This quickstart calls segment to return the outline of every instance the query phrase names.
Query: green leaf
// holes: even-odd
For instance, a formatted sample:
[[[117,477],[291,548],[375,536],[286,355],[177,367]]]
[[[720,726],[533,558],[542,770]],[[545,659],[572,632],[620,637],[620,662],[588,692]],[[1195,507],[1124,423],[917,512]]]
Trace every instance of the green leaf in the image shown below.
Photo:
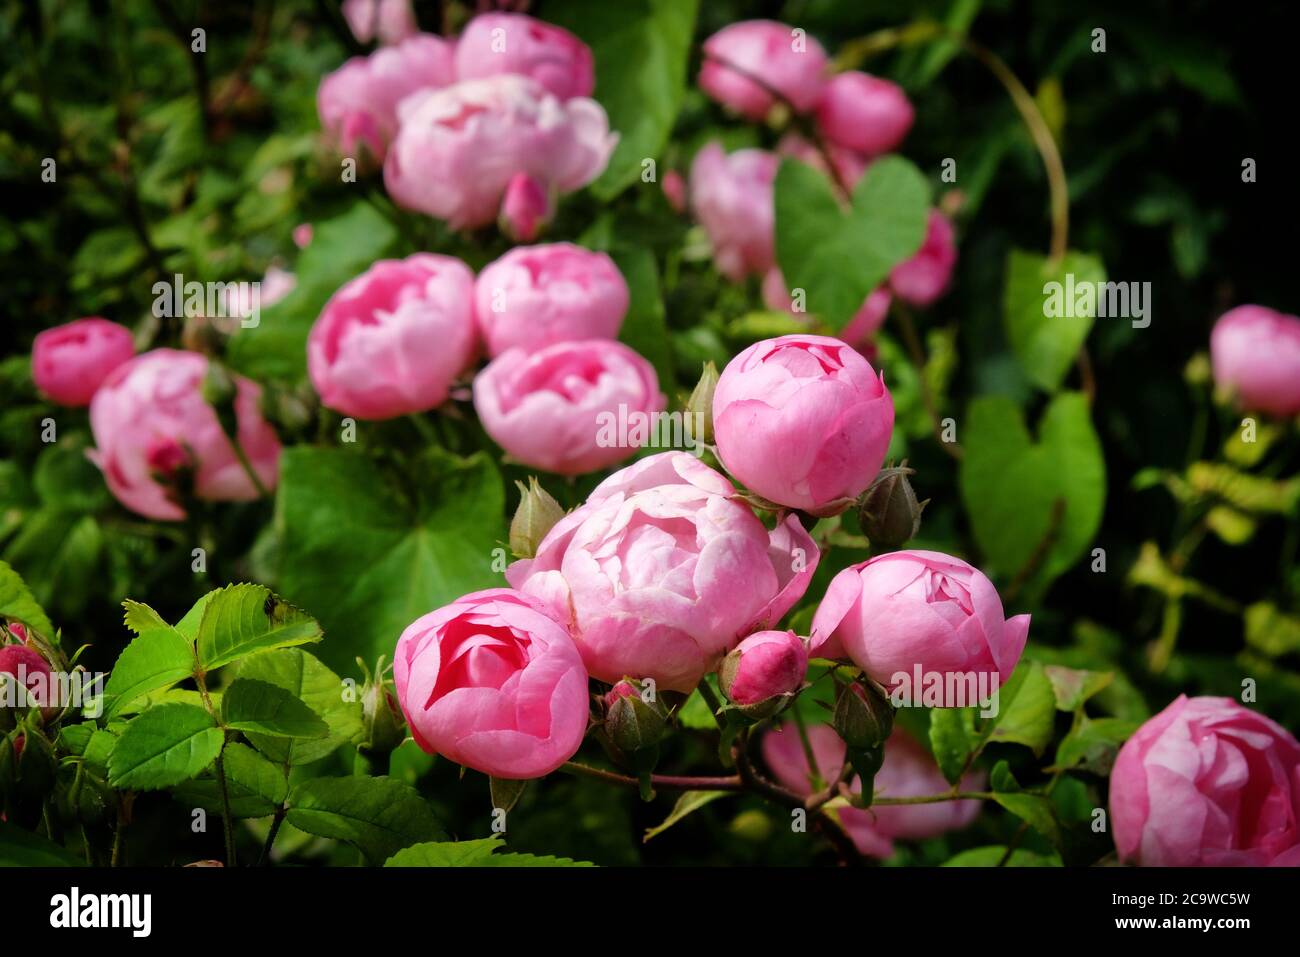
[[[199,660],[203,668],[209,671],[258,651],[287,647],[321,640],[321,630],[315,619],[274,595],[265,586],[253,584],[236,584],[217,591],[206,604],[197,633],[197,648]]]
[[[18,573],[6,562],[0,560],[0,617],[15,619],[30,627],[38,634],[52,642],[55,638],[54,627]]]
[[[237,818],[263,817],[275,812],[285,800],[288,790],[285,772],[266,758],[242,743],[235,742],[227,745],[222,756],[232,817]],[[215,814],[224,814],[224,807],[214,767],[203,776],[177,786],[173,791],[178,799]]]
[[[1007,855],[1007,847],[998,845],[973,848],[961,852],[940,865],[946,867],[997,867]],[[1016,848],[1003,866],[1012,867],[1058,867],[1062,866],[1059,856],[1055,854],[1047,855]]]
[[[63,847],[40,835],[0,819],[0,867],[82,867],[86,862]]]
[[[194,673],[196,661],[192,645],[149,606],[128,600],[124,602],[126,627],[137,635],[118,656],[104,690],[107,702],[106,711],[110,718],[120,713],[122,709],[140,697],[154,691],[166,688]]]
[[[1074,669],[1056,665],[1046,665],[1043,670],[1051,683],[1056,702],[1056,707],[1061,711],[1072,712],[1081,707],[1090,698],[1110,685],[1114,679],[1114,672],[1100,672]]]
[[[992,719],[993,726],[986,740],[1027,745],[1039,756],[1052,738],[1056,708],[1056,700],[1051,682],[1047,676],[1042,665],[1037,662],[1021,662],[999,692],[1000,714]]]
[[[399,851],[385,862],[386,867],[591,867],[591,863],[566,858],[518,853],[494,853],[504,846],[499,835],[491,838],[456,842],[437,842],[417,844]]]
[[[668,334],[655,257],[648,249],[614,249],[610,254],[629,285],[630,305],[619,334],[620,341],[632,348],[649,361],[655,368],[662,391],[668,392],[675,380],[671,342]]]
[[[1014,402],[1005,396],[983,396],[970,403],[964,432],[960,482],[962,498],[988,570],[1000,576],[1014,576],[1034,562],[1037,568],[1030,581],[1031,590],[1040,590],[1073,565],[1091,546],[1102,516],[1105,496],[1105,465],[1084,395],[1066,392],[1054,397],[1039,422],[1039,441],[1035,445]]]
[[[805,289],[808,311],[836,330],[844,328],[869,294],[886,278],[893,266],[914,254],[924,241],[930,191],[922,174],[908,161],[894,155],[876,160],[853,190],[851,210],[844,211],[827,176],[792,158],[782,161],[775,182],[776,255],[788,289]]]
[[[128,722],[109,758],[109,782],[113,787],[146,790],[168,787],[194,777],[214,761],[222,747],[223,733],[209,713],[200,708],[183,704],[163,704],[151,708]]]
[[[273,683],[240,676],[225,691],[222,702],[223,725],[231,729],[289,738],[325,738],[329,732],[329,726],[304,703],[287,690]]]
[[[357,690],[347,688],[339,677],[312,655],[296,648],[260,653],[246,659],[239,665],[238,678],[266,682],[281,688],[301,701],[326,723],[330,732],[322,739],[287,739],[253,733],[247,734],[251,743],[275,763],[297,766],[320,760],[362,733],[362,707]]]
[[[1004,808],[1027,822],[1036,830],[1054,843],[1059,842],[1059,828],[1050,800],[1036,794],[993,792],[993,799]]]
[[[356,657],[372,661],[380,654],[391,654],[398,636],[414,619],[468,592],[504,584],[492,567],[494,550],[506,537],[502,480],[490,458],[482,452],[463,460],[436,449],[423,450],[410,465],[419,481],[403,480],[383,470],[371,459],[354,451],[298,447],[283,453],[277,504],[277,523],[283,531],[281,586],[286,595],[312,609],[332,636],[319,652],[325,662],[339,668],[349,668]]]
[[[422,841],[441,840],[445,837],[428,803],[412,788],[386,777],[312,778],[295,786],[289,796],[288,822],[299,829],[316,835],[350,842],[357,846],[371,863],[381,863],[403,848]]]
[[[1140,721],[1118,718],[1084,719],[1064,737],[1058,746],[1055,758],[1055,767],[1062,769],[1081,767],[1096,774],[1109,775],[1120,747],[1140,726]]]
[[[929,738],[934,757],[946,779],[952,784],[957,783],[968,758],[975,746],[975,738],[973,724],[973,709],[963,708],[935,708],[930,710]]]
[[[218,593],[215,589],[200,597],[181,620],[175,624],[175,630],[192,643],[197,639],[198,629],[208,604],[212,597]]]
[[[1247,607],[1244,614],[1246,643],[1271,658],[1300,652],[1300,618],[1283,612],[1273,602],[1259,601]]]
[[[597,199],[609,200],[640,177],[643,158],[660,156],[682,103],[698,0],[624,0],[616,5],[599,0],[559,0],[546,6],[545,18],[572,31],[593,49],[596,79],[595,98],[606,108],[612,129],[618,132],[620,139],[606,170],[590,187]]]
[[[1070,251],[1053,267],[1046,257],[1013,249],[1009,255],[1004,300],[1004,320],[1009,342],[1018,361],[1032,382],[1048,393],[1057,391],[1092,327],[1097,312],[1095,301],[1071,300],[1066,293],[1092,287],[1091,283],[1104,283],[1106,278],[1104,266],[1096,256]],[[1073,287],[1067,287],[1067,276],[1073,276]],[[1059,295],[1050,295],[1048,291],[1060,288]]]
[[[643,843],[662,833],[693,812],[719,798],[725,796],[731,792],[719,791],[686,791],[679,798],[667,818],[658,825],[644,830]]]

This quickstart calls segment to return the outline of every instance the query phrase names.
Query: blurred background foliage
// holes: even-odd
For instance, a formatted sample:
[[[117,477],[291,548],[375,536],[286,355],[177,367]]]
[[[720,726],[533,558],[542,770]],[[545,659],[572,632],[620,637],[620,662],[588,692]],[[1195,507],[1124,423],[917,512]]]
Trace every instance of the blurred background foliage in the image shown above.
[[[689,392],[705,360],[720,365],[751,340],[786,330],[790,319],[764,312],[756,285],[730,285],[711,268],[704,234],[670,209],[657,184],[641,181],[641,158],[684,173],[704,142],[771,146],[778,132],[729,119],[694,87],[702,39],[733,20],[769,17],[805,27],[835,56],[879,31],[925,21],[971,37],[1003,59],[1028,88],[1063,153],[1070,193],[1070,249],[1095,258],[1111,280],[1152,283],[1151,326],[1099,318],[1087,339],[1095,399],[1076,368],[1048,386],[1015,350],[1013,252],[1047,254],[1048,186],[1040,158],[1011,101],[985,67],[944,37],[880,50],[860,65],[902,83],[917,107],[917,123],[901,151],[928,176],[936,200],[958,223],[960,260],[951,292],[915,319],[926,361],[920,368],[892,317],[878,347],[899,411],[894,456],[908,458],[928,507],[918,545],[961,554],[993,572],[1012,612],[1033,611],[1029,658],[1117,674],[1097,703],[1103,715],[1138,721],[1181,693],[1239,695],[1243,678],[1258,681],[1257,708],[1300,730],[1299,444],[1294,423],[1261,423],[1258,443],[1240,442],[1240,415],[1214,399],[1203,356],[1215,317],[1246,301],[1295,312],[1290,219],[1300,207],[1285,137],[1294,105],[1279,67],[1292,57],[1287,2],[1232,8],[1206,2],[1064,4],[1005,0],[708,0],[537,0],[529,12],[571,28],[595,49],[599,98],[624,138],[609,171],[591,188],[567,199],[549,235],[609,250],[627,277],[634,299],[623,337],[655,363],[671,400]],[[343,675],[386,651],[411,618],[466,591],[500,583],[491,551],[504,543],[522,469],[498,464],[465,402],[418,420],[363,425],[356,447],[340,448],[337,416],[318,409],[304,381],[304,336],[328,295],[375,259],[423,248],[460,255],[477,269],[507,248],[494,229],[469,237],[392,207],[375,175],[340,184],[338,161],[319,141],[314,95],[321,75],[359,51],[332,3],[174,0],[8,0],[0,10],[0,279],[6,347],[0,370],[0,555],[22,574],[91,669],[106,669],[126,640],[119,601],[144,599],[172,621],[214,583],[260,580],[319,618],[328,632],[320,656]],[[178,526],[144,522],[114,503],[84,452],[90,441],[85,413],[46,405],[30,383],[29,346],[38,330],[90,314],[131,325],[140,348],[179,342],[182,329],[149,313],[157,279],[253,280],[275,264],[297,274],[297,290],[222,347],[230,365],[266,383],[269,409],[288,445],[276,501],[213,508]],[[827,856],[754,798],[718,800],[643,845],[670,805],[559,776],[527,791],[511,822],[511,847],[607,863],[793,863]],[[408,742],[393,757],[392,774],[418,784],[462,838],[486,833],[487,781],[422,755]],[[963,849],[1003,843],[1019,826],[1011,815],[984,814],[969,831],[903,848],[892,863],[941,863]],[[815,532],[830,548],[794,624],[805,624],[833,572],[864,556],[849,513]],[[1081,821],[1106,797],[1103,777],[1067,777],[1052,797],[1062,820]],[[660,769],[709,768],[711,744],[680,734]],[[455,29],[472,11],[462,3],[416,2],[424,30]],[[959,463],[936,440],[921,381],[964,448]],[[563,505],[576,505],[600,476],[573,483],[544,480]],[[299,253],[289,235],[303,221],[315,224],[314,242]],[[207,53],[190,54],[190,24],[206,29]],[[208,549],[207,574],[192,572],[192,547]],[[995,744],[1021,775],[1026,754]],[[58,442],[40,441],[45,417],[57,420]],[[958,160],[956,184],[939,180],[947,157]],[[1242,159],[1257,161],[1258,182],[1242,182]],[[39,177],[45,157],[58,162],[55,183]],[[142,825],[180,833],[163,813]],[[1022,845],[1030,855],[1051,850],[1034,836]],[[282,842],[311,856],[309,836]],[[1091,49],[1096,28],[1106,30],[1105,53]]]

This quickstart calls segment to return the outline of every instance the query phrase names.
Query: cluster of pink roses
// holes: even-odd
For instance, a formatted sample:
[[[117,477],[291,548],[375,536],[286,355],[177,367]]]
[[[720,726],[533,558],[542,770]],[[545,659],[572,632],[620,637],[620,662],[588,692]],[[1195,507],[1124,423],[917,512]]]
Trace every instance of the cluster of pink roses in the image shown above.
[[[590,97],[595,84],[591,49],[567,31],[522,14],[486,13],[471,20],[460,37],[453,40],[418,32],[399,15],[359,5],[352,18],[354,30],[370,15],[380,24],[380,36],[393,45],[351,59],[321,81],[316,101],[323,129],[342,153],[355,158],[362,146],[383,167],[386,189],[397,204],[445,220],[455,229],[481,227],[499,218],[504,230],[518,241],[531,242],[554,213],[557,196],[585,186],[603,171],[617,141],[603,108]]]

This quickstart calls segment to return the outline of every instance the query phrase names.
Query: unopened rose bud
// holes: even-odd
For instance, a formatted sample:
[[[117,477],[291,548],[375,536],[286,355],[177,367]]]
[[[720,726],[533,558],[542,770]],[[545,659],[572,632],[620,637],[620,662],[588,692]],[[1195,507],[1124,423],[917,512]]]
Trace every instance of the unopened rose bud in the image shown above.
[[[859,519],[861,527],[874,546],[893,548],[903,545],[919,532],[922,512],[928,501],[919,503],[907,477],[915,474],[915,470],[908,468],[905,462],[902,466],[883,468],[859,501]]]
[[[565,515],[564,510],[559,504],[539,483],[536,477],[530,477],[528,486],[515,482],[521,494],[521,500],[512,519],[509,532],[509,543],[512,553],[518,558],[532,558],[536,553],[537,547],[549,531]]]
[[[604,699],[606,707],[604,729],[612,744],[636,763],[636,754],[656,749],[667,729],[666,712],[657,699],[648,702],[637,682],[626,679],[616,684]]]
[[[34,704],[45,705],[44,699],[50,687],[51,668],[48,662],[36,651],[23,645],[7,645],[0,648],[0,675],[9,675],[0,681],[15,681],[22,690],[20,694],[14,694],[14,700],[21,706]]]
[[[864,686],[855,682],[838,687],[833,720],[835,730],[851,750],[866,750],[880,748],[888,738],[892,730],[895,710],[886,697],[873,686]]]
[[[750,635],[725,657],[719,671],[719,684],[730,701],[745,710],[748,716],[758,718],[775,714],[802,685],[808,666],[808,654],[805,641],[790,631],[765,631]]]
[[[499,226],[504,233],[516,242],[527,243],[533,242],[554,214],[554,203],[546,188],[535,179],[524,173],[516,173],[508,183],[502,202],[499,219]]]
[[[407,734],[400,708],[394,696],[392,683],[382,678],[383,669],[381,660],[374,679],[368,680],[362,691],[363,724],[365,736],[359,747],[372,754],[387,754],[399,746]]]
[[[711,444],[714,438],[713,429],[713,402],[714,394],[719,378],[719,374],[714,363],[708,360],[704,363],[702,373],[686,405],[687,417],[697,430],[696,439],[706,444]]]

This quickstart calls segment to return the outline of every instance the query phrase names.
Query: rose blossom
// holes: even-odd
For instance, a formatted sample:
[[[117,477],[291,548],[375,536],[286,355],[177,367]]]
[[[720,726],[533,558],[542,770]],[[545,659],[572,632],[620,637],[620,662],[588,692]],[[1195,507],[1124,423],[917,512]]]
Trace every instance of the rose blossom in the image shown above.
[[[920,250],[909,259],[895,266],[890,275],[889,284],[895,295],[907,302],[917,306],[927,306],[939,298],[948,286],[957,256],[952,222],[938,210],[931,209],[927,222],[927,231]]]
[[[133,337],[129,329],[100,317],[87,317],[41,331],[34,339],[32,353],[32,373],[35,384],[41,393],[60,405],[76,407],[88,405],[95,391],[113,370],[130,359],[134,353]]]
[[[45,706],[49,697],[51,670],[50,665],[43,656],[31,648],[16,644],[0,645],[0,674],[10,674],[16,682],[20,682],[34,704]]]
[[[410,0],[343,0],[342,13],[351,31],[358,42],[365,44],[375,39],[384,44],[395,44],[419,32]]]
[[[733,281],[739,281],[749,274],[763,275],[774,265],[774,212],[773,185],[780,160],[774,153],[757,149],[742,149],[727,155],[719,143],[713,142],[698,150],[691,167],[689,191],[692,210],[712,242],[714,262],[719,271]]]
[[[474,404],[485,430],[512,458],[526,465],[564,475],[577,475],[601,469],[629,457],[647,439],[656,415],[666,407],[654,368],[631,348],[610,340],[593,339],[558,343],[533,352],[518,347],[501,354],[476,376],[473,386]],[[617,420],[622,416],[637,417],[645,423],[645,438],[622,444],[609,440],[607,420]]]
[[[891,689],[902,680],[895,677],[903,672],[910,683],[918,666],[923,674],[997,674],[1000,684],[1007,680],[1019,659],[1027,638],[1030,615],[1020,615],[1006,620],[998,592],[982,572],[960,559],[932,551],[905,550],[887,553],[845,569],[834,577],[813,619],[810,652],[814,657],[852,660],[880,685]],[[944,701],[945,706],[973,705],[973,701]],[[911,690],[919,698],[922,688]]]
[[[902,89],[896,84],[863,72],[850,71],[836,75],[829,81],[816,109],[817,123],[827,138],[837,145],[870,156],[886,153],[896,148],[906,136],[914,120],[914,109]]]
[[[458,80],[474,79],[501,74],[518,74],[532,78],[561,100],[591,96],[595,85],[593,57],[589,47],[569,31],[524,14],[504,13],[484,13],[473,18],[465,28],[457,42],[455,64]]]
[[[911,805],[880,805],[865,809],[846,807],[838,809],[839,819],[862,855],[888,859],[894,852],[893,839],[920,840],[968,826],[979,813],[980,801],[963,800]],[[846,753],[845,744],[828,724],[814,725],[806,729],[821,783],[815,786],[798,728],[788,723],[763,735],[761,747],[765,763],[780,783],[801,795],[810,795],[842,774]],[[883,762],[873,781],[873,796],[880,798],[917,797],[948,792],[951,788],[929,753],[901,728],[896,728],[885,745]],[[971,772],[959,784],[964,791],[983,788],[983,775]],[[854,775],[849,786],[853,793],[861,793],[861,780]]]
[[[833,511],[865,490],[880,469],[892,432],[894,413],[891,397],[869,362],[841,340],[821,336],[788,335],[755,343],[730,361],[721,374],[713,399],[713,423],[719,454],[728,471],[757,494],[779,504],[812,512]]]
[[[1233,392],[1244,407],[1287,418],[1300,412],[1300,318],[1255,305],[1244,305],[1226,312],[1216,323],[1211,334],[1210,349],[1214,379],[1219,386]]]
[[[383,419],[430,409],[446,400],[453,380],[473,361],[477,347],[472,301],[474,276],[459,258],[419,252],[402,260],[381,260],[343,286],[328,300],[307,339],[309,375],[324,405],[343,414],[364,419]]]
[[[857,349],[864,347],[884,324],[892,299],[887,286],[882,284],[870,293],[863,304],[846,325],[834,336]],[[765,305],[771,310],[789,312],[797,318],[805,317],[809,314],[794,311],[792,299],[786,287],[783,276],[778,268],[774,267],[764,278],[761,289]]]
[[[545,187],[527,174],[517,173],[508,183],[502,202],[498,224],[503,233],[516,242],[532,242],[554,215],[555,204]]]
[[[811,111],[825,88],[826,54],[817,41],[787,25],[769,20],[752,20],[731,24],[709,37],[703,45],[704,59],[699,76],[700,87],[715,100],[754,121],[762,121],[776,102],[771,90],[778,92],[800,112]]]
[[[768,531],[723,476],[685,452],[667,452],[645,458],[609,477],[592,492],[586,503],[560,520],[543,539],[534,558],[514,562],[505,573],[512,585],[544,600],[556,616],[569,626],[592,676],[611,684],[626,676],[655,679],[660,689],[688,691],[746,634],[772,626],[803,595],[819,558],[817,546],[793,515]]]
[[[441,88],[453,82],[452,49],[438,36],[418,34],[391,47],[382,48],[367,56],[353,57],[322,79],[317,91],[317,105],[322,127],[343,155],[355,156],[358,145],[363,144],[381,162],[398,129],[398,105],[403,99],[420,90]]]
[[[628,285],[610,257],[566,242],[514,248],[482,270],[475,285],[476,316],[490,356],[495,357],[516,346],[532,351],[563,341],[599,338],[614,339],[618,334],[630,302]]]
[[[530,779],[547,775],[572,757],[581,744],[588,721],[587,676],[578,652],[566,631],[546,614],[539,603],[510,589],[496,588],[469,594],[416,620],[400,635],[394,657],[394,684],[414,740],[422,749],[500,779]]]
[[[526,173],[544,190],[567,194],[591,182],[604,170],[618,138],[609,132],[606,112],[596,101],[579,97],[563,102],[531,78],[504,74],[477,80],[468,80],[406,100],[399,112],[401,127],[385,161],[384,178],[389,195],[400,205],[447,221],[453,229],[477,228],[496,220],[504,193],[515,174]]]
[[[720,671],[720,677],[726,697],[735,704],[743,706],[756,704],[779,695],[791,695],[802,687],[809,661],[806,642],[792,631],[761,631],[746,637],[728,654]]]
[[[198,353],[168,349],[156,349],[140,355],[114,370],[91,400],[90,421],[96,445],[89,457],[101,468],[110,491],[125,506],[147,517],[165,520],[182,520],[186,515],[178,501],[181,481],[190,482],[196,498],[217,501],[248,501],[261,494],[243,467],[212,406],[205,401],[200,389],[208,370],[208,358]],[[239,443],[264,489],[275,488],[281,447],[273,429],[262,418],[259,410],[260,386],[237,375],[234,403]]]
[[[1300,866],[1300,744],[1293,735],[1272,720],[1228,698],[1180,696],[1165,709],[1142,725],[1120,750],[1110,777],[1110,804],[1116,846],[1121,859],[1147,866]]]

